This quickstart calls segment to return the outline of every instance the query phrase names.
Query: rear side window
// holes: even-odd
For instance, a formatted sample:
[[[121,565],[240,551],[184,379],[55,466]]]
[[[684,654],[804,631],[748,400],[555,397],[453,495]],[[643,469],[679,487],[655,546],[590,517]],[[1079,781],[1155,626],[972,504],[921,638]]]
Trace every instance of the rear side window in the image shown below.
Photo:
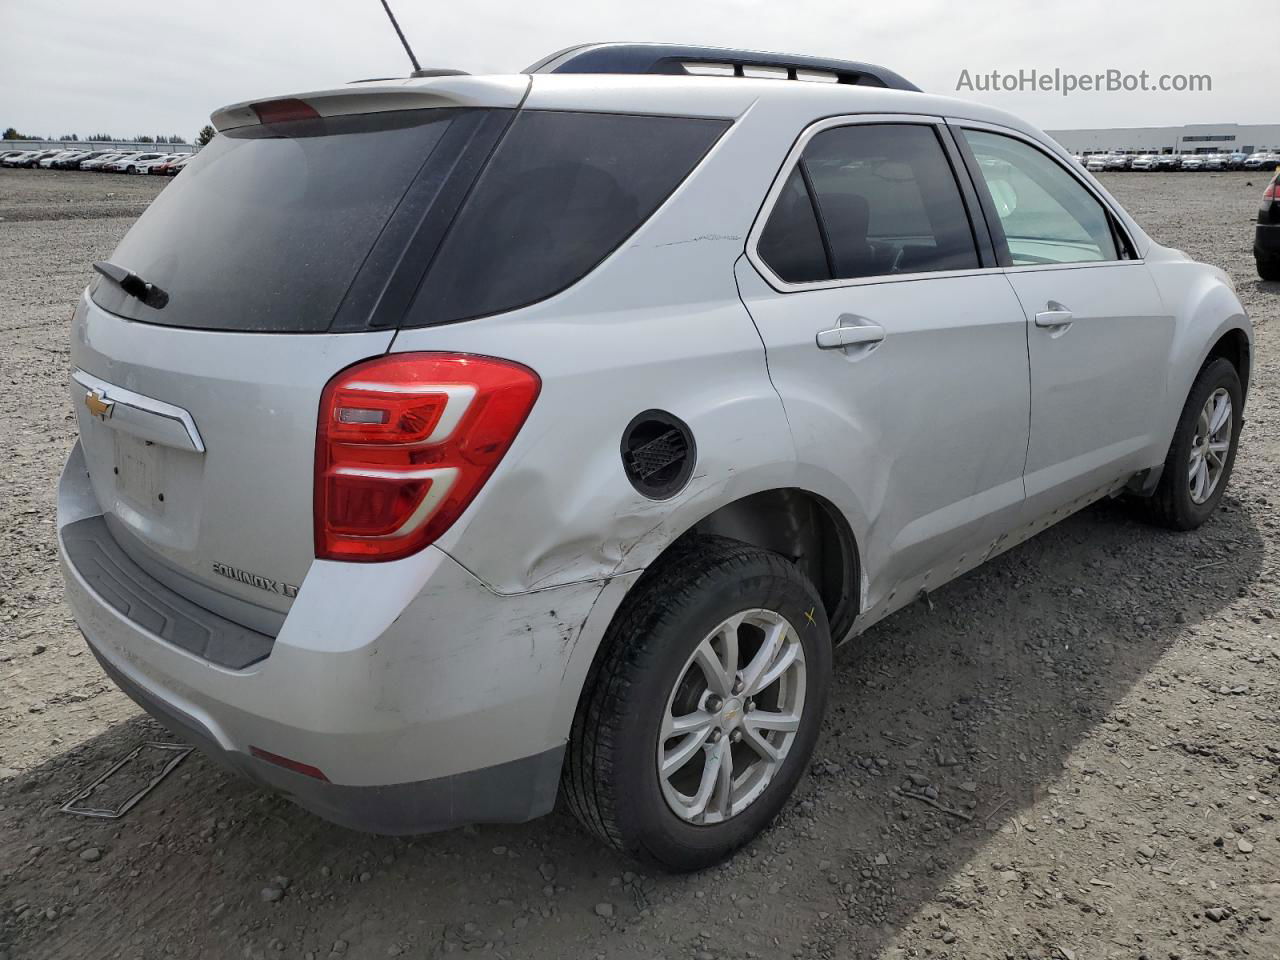
[[[979,260],[968,217],[953,172],[933,127],[913,124],[860,124],[826,130],[815,136],[805,149],[803,161],[813,187],[828,241],[833,275],[838,279],[977,268]]]
[[[1084,186],[1049,156],[1024,142],[1003,135],[967,129],[962,133],[973,153],[1004,232],[1013,266],[1108,261],[1120,259],[1111,225],[1104,207]]]
[[[926,124],[858,124],[824,130],[810,139],[761,236],[757,251],[781,279],[793,282],[832,278],[845,279],[976,268],[980,265],[970,222],[949,161],[934,129]],[[819,219],[816,231],[809,230],[800,196],[811,200]],[[817,234],[826,263],[817,264],[812,239]]]
[[[160,194],[117,247],[110,259],[170,294],[164,309],[153,309],[99,278],[91,294],[97,305],[121,316],[157,324],[215,330],[266,332],[320,332],[328,329],[344,294],[396,206],[461,110],[435,109],[301,120],[230,130],[215,137]]]
[[[410,325],[444,323],[511,310],[547,298],[579,280],[640,227],[688,175],[728,126],[728,121],[695,118],[525,110],[517,115],[445,238],[409,316]]]

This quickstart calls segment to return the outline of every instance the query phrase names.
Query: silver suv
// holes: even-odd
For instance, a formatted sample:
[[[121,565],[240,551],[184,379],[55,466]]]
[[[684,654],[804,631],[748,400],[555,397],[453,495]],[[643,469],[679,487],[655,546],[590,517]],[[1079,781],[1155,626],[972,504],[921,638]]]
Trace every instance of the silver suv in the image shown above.
[[[837,644],[1094,500],[1123,494],[1155,522],[1190,530],[1212,514],[1230,477],[1249,373],[1252,327],[1224,272],[1157,244],[1050,138],[1004,112],[921,93],[892,71],[866,65],[700,48],[621,44],[573,48],[513,76],[438,76],[374,82],[230,106],[212,115],[219,134],[138,220],[78,303],[72,325],[71,392],[81,432],[60,483],[58,532],[69,603],[102,668],[148,711],[215,758],[339,824],[395,834],[470,822],[525,820],[548,812],[559,795],[606,844],[675,870],[719,861],[766,826],[802,776],[819,731]]]

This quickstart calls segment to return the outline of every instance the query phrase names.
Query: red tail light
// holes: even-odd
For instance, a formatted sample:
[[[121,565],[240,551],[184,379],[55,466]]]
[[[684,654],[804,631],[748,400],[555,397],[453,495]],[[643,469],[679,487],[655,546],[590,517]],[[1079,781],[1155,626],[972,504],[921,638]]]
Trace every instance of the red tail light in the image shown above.
[[[1273,179],[1273,181],[1269,183],[1264,192],[1263,199],[1269,199],[1274,200],[1280,198],[1280,184],[1277,179]]]
[[[471,502],[512,444],[540,391],[540,380],[532,370],[513,362],[486,357],[445,353],[392,354],[354,365],[333,377],[323,392],[319,413],[314,501],[316,557],[352,561],[382,561],[400,558],[422,549],[443,534]]]

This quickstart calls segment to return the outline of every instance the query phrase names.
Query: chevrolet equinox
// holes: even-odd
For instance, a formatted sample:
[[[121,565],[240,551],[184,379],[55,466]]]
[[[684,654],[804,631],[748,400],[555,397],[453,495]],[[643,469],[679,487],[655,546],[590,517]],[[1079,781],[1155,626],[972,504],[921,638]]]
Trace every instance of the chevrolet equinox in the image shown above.
[[[1207,521],[1232,474],[1249,373],[1252,326],[1225,273],[1158,244],[1052,138],[993,108],[925,94],[894,72],[865,64],[692,47],[601,43],[560,52],[514,76],[468,76],[445,70],[233,105],[212,114],[218,134],[150,206],[96,273],[73,313],[70,387],[80,433],[59,485],[57,530],[69,604],[101,667],[150,714],[212,757],[339,824],[391,834],[533,818],[562,799],[604,843],[670,870],[696,869],[721,860],[768,825],[802,776],[819,733],[836,644],[1097,499],[1121,495],[1152,521],[1184,531]]]

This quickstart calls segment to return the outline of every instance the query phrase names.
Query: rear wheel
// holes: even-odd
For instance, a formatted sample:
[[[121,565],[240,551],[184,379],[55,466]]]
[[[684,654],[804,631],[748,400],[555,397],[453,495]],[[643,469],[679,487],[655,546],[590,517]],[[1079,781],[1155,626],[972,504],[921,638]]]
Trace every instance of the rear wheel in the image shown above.
[[[814,588],[792,563],[774,553],[720,537],[703,537],[681,547],[639,583],[614,620],[586,683],[573,728],[561,786],[571,809],[587,828],[616,849],[673,871],[695,870],[722,860],[765,828],[787,800],[811,756],[825,704],[831,666],[831,643],[824,610]]]
[[[1266,253],[1255,250],[1255,260],[1258,274],[1261,279],[1268,281],[1280,281],[1280,256]]]
[[[1205,522],[1221,500],[1233,469],[1243,412],[1243,392],[1236,369],[1227,359],[1209,360],[1199,373],[1188,396],[1166,459],[1159,483],[1153,495],[1140,501],[1148,518],[1158,524],[1179,530],[1193,530]]]

